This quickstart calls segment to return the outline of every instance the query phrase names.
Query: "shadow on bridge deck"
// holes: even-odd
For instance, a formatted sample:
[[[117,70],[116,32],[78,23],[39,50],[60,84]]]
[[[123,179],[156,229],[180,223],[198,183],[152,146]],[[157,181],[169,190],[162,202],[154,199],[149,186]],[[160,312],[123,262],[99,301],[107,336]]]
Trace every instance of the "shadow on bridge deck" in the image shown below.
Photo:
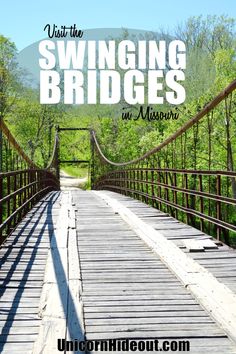
[[[7,239],[2,246],[0,250],[1,258],[1,286],[0,290],[1,300],[1,330],[0,351],[5,353],[5,344],[7,343],[6,349],[10,352],[16,350],[23,350],[27,351],[32,345],[37,336],[40,320],[37,314],[42,284],[44,276],[44,269],[51,237],[53,230],[53,208],[58,199],[59,193],[48,195],[45,200],[38,203]]]

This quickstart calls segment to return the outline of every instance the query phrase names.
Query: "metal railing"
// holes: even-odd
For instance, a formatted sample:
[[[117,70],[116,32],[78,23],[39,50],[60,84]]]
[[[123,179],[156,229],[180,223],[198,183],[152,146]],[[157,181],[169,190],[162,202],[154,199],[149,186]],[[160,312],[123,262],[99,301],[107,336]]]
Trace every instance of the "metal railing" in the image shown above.
[[[39,169],[34,163],[25,153],[17,142],[4,122],[0,120],[0,174],[0,243],[2,243],[4,239],[15,227],[23,217],[33,206],[39,199],[50,191],[59,189],[59,182],[57,174],[57,135],[56,137],[51,161],[46,169]]]
[[[95,147],[95,176],[94,189],[106,189],[127,195],[145,202],[170,214],[180,220],[229,243],[235,235],[236,229],[236,173],[234,169],[234,160],[235,156],[234,147],[235,142],[232,137],[236,127],[235,121],[231,118],[236,111],[235,97],[236,79],[193,117],[160,144],[140,157],[130,161],[118,163],[111,161],[104,155],[94,132],[93,136]],[[222,119],[223,128],[221,132],[216,131],[216,122]],[[204,151],[198,148],[201,142],[205,142],[206,149]],[[220,142],[219,134],[224,137]],[[207,165],[208,169],[203,168]]]
[[[200,110],[200,111],[160,144],[143,155],[130,161],[117,163],[110,160],[104,155],[96,137],[95,131],[85,128],[91,133],[91,176],[92,188],[99,189],[109,189],[141,200],[172,215],[177,218],[229,243],[230,237],[236,233],[236,173],[234,169],[234,164],[236,140],[232,138],[236,129],[236,120],[231,118],[236,111],[235,96],[236,80]],[[0,216],[0,234],[7,235],[40,198],[51,190],[59,189],[59,137],[56,133],[54,147],[51,161],[46,169],[39,169],[28,157],[16,141],[3,121],[0,119],[0,172]],[[218,132],[215,127],[220,119],[225,126],[223,143],[219,141],[219,135],[222,131]],[[200,141],[204,142],[203,146],[207,148],[203,151],[198,148]],[[203,168],[207,163],[208,169]]]

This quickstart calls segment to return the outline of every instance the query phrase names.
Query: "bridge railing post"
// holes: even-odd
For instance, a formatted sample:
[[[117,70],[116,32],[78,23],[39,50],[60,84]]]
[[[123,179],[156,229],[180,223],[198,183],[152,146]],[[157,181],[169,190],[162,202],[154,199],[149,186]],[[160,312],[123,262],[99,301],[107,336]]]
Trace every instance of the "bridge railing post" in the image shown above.
[[[11,192],[11,178],[9,174],[6,179],[6,189],[8,196]],[[7,217],[9,217],[11,213],[11,207],[10,198],[7,202],[6,210],[7,214]],[[8,234],[9,233],[11,225],[9,222],[7,229]]]
[[[145,174],[145,180],[146,184],[145,182],[146,195],[145,200],[146,198],[146,204],[150,203],[149,202],[149,173],[148,169],[149,165],[147,163]]]
[[[56,137],[57,141],[56,144],[55,159],[55,163],[56,177],[60,183],[60,163],[59,159],[60,151],[60,133],[59,135],[60,129],[58,125],[56,128]]]
[[[3,220],[3,206],[1,202],[0,203],[0,225],[2,224]],[[4,178],[0,177],[0,195],[2,199],[3,196],[3,179]],[[2,236],[2,231],[0,231],[0,239]],[[1,240],[0,243],[1,245]]]
[[[23,174],[21,171],[19,178],[19,187],[22,187],[23,185]],[[22,205],[22,193],[20,193],[19,196],[19,204]],[[21,210],[18,216],[18,221],[20,221],[22,217],[22,210]]]
[[[0,173],[2,172],[3,168],[3,134],[1,128],[1,123],[0,126]],[[3,196],[3,179],[4,178],[0,177],[0,200]],[[0,204],[0,225],[2,224],[3,220],[3,206],[1,202]],[[0,237],[2,237],[2,233],[0,230]],[[2,119],[2,118],[0,115],[0,124]]]
[[[95,163],[94,159],[95,157],[94,150],[95,146],[94,145],[93,132],[94,131],[90,130],[90,144],[91,154],[90,171],[91,175],[90,176],[91,189],[94,189],[95,175]]]
[[[198,175],[199,181],[199,191],[202,192],[203,192],[203,188],[202,175],[200,174]],[[204,212],[204,204],[203,197],[200,197],[200,213],[203,214]],[[203,231],[204,231],[204,222],[202,218],[200,218],[200,230]]]
[[[216,182],[216,186],[217,196],[221,196],[221,176],[219,175],[217,175]],[[221,202],[219,199],[216,203],[216,215],[218,220],[221,220]],[[217,240],[220,240],[221,232],[221,227],[218,225],[216,225],[217,231]]]
[[[185,195],[185,204],[187,209],[189,209],[189,197],[187,192],[188,190],[188,174],[186,173],[184,173],[184,188],[186,192]],[[186,214],[186,219],[188,225],[190,222],[190,216],[188,212],[188,210]]]
[[[175,206],[176,205],[178,205],[178,195],[176,190],[174,190],[173,198]],[[175,189],[177,186],[177,176],[176,172],[174,172],[173,177],[173,182]],[[175,208],[175,218],[179,219],[178,218],[178,210],[179,209]]]
[[[18,174],[14,173],[13,178],[13,191],[16,191],[17,189],[17,175]],[[12,212],[14,212],[17,208],[17,196],[15,195],[13,199],[13,208]],[[17,222],[16,216],[14,216],[13,221],[13,225],[15,226]]]

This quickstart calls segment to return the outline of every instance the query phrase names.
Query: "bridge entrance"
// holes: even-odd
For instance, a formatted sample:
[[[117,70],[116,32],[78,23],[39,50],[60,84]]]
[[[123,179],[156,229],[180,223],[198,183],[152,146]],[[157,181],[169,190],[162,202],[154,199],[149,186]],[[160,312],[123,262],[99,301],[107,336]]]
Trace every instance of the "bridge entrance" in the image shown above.
[[[57,136],[58,140],[57,149],[57,172],[56,172],[58,179],[60,179],[62,166],[67,166],[80,165],[82,169],[87,169],[87,173],[88,185],[92,186],[93,182],[94,170],[93,158],[94,154],[93,150],[93,143],[91,137],[91,129],[87,128],[79,127],[63,127],[57,126]],[[72,139],[71,134],[76,134],[76,132],[81,132],[77,139]],[[64,134],[62,138],[62,133],[66,133],[71,132],[69,137]],[[89,140],[86,134],[82,133],[89,133]],[[87,177],[84,175],[85,179]]]

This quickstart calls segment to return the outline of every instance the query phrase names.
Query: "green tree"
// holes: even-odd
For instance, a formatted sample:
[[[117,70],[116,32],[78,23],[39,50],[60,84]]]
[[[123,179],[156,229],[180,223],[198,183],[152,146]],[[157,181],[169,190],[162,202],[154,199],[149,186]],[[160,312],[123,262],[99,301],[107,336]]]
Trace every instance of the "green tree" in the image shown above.
[[[16,49],[15,44],[5,37],[0,34],[0,118],[2,118],[10,111],[18,96],[19,96],[20,90],[19,90],[21,85],[20,82],[21,73],[16,60],[16,56],[17,52]]]
[[[40,105],[37,91],[30,89],[25,90],[24,95],[19,99],[18,99],[13,111],[7,116],[8,125],[13,133],[19,141],[22,147],[28,154],[31,159],[37,164],[46,167],[52,153],[55,132],[54,128],[63,118],[63,113],[60,109],[60,106],[54,105]]]
[[[184,41],[188,49],[198,48],[206,51],[211,54],[212,57],[214,57],[217,50],[222,49],[227,49],[231,48],[235,43],[235,21],[234,19],[224,15],[220,16],[213,15],[208,15],[207,17],[199,16],[190,17],[183,25],[178,25],[174,34],[179,38]]]

